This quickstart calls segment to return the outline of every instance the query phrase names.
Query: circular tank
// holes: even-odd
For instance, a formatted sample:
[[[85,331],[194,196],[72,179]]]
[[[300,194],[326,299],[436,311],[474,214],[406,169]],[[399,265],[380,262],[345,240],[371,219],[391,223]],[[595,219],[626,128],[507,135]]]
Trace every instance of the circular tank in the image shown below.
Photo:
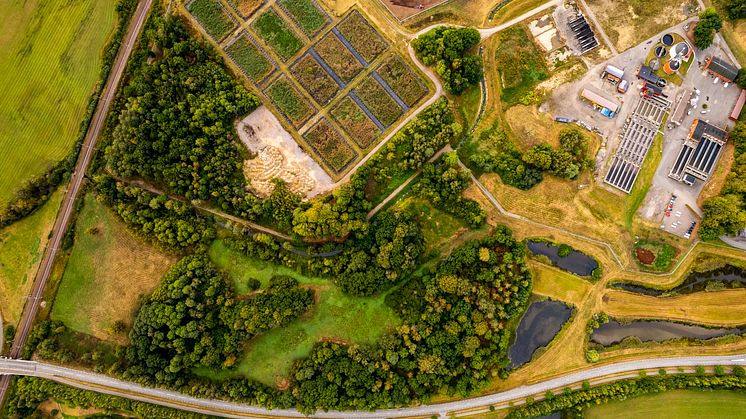
[[[655,58],[651,60],[648,65],[653,71],[657,70],[661,67],[661,63],[659,59],[657,58]]]
[[[679,60],[673,60],[669,61],[668,65],[672,71],[676,71],[680,68],[681,64]]]
[[[673,43],[674,39],[672,35],[670,34],[664,34],[661,39],[661,43],[666,46],[671,46]]]
[[[655,56],[659,58],[661,58],[665,56],[667,52],[666,48],[662,46],[658,46],[655,50]]]
[[[679,57],[686,57],[690,50],[690,48],[687,43],[683,42],[680,42],[674,47],[675,55]]]

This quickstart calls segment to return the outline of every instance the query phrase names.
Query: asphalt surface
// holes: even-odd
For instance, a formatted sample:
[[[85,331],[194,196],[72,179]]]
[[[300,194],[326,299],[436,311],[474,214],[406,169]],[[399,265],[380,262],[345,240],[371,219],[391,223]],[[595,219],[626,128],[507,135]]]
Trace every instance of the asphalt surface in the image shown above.
[[[91,160],[97,139],[102,128],[126,66],[127,62],[136,42],[137,36],[142,28],[153,0],[143,0],[139,4],[132,18],[104,88],[86,136],[70,182],[51,233],[51,238],[45,250],[29,296],[24,308],[10,352],[11,357],[16,358],[20,356],[32,327],[56,257],[74,211],[74,205],[79,193],[86,171]],[[4,376],[0,382],[0,405],[4,399],[10,380]]]
[[[473,411],[511,402],[515,405],[520,405],[529,397],[539,400],[548,391],[558,392],[586,381],[596,384],[637,377],[640,370],[675,369],[669,373],[677,373],[679,368],[746,365],[746,354],[725,356],[701,356],[649,359],[623,362],[595,367],[565,375],[561,377],[489,395],[440,404],[371,411],[337,411],[319,412],[309,417],[338,419],[355,418],[383,418],[438,415],[443,416],[467,410]],[[37,377],[48,379],[75,387],[189,411],[234,418],[257,417],[305,417],[295,409],[281,409],[269,410],[264,408],[219,400],[201,399],[175,392],[156,388],[149,388],[103,375],[32,361],[9,359],[0,359],[0,374]]]

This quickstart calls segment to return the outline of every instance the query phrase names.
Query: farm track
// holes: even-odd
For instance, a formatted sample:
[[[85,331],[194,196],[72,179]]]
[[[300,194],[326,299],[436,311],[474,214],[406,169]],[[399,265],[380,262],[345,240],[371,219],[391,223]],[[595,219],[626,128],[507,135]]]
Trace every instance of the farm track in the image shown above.
[[[74,212],[75,203],[77,199],[88,167],[92,158],[95,146],[121,79],[132,51],[154,0],[142,0],[137,6],[106,82],[87,133],[78,159],[52,231],[50,240],[46,248],[33,283],[32,290],[25,305],[9,355],[13,358],[18,358],[21,354],[33,324],[58,252]],[[10,383],[10,376],[4,376],[0,381],[0,405],[4,401],[6,393]]]

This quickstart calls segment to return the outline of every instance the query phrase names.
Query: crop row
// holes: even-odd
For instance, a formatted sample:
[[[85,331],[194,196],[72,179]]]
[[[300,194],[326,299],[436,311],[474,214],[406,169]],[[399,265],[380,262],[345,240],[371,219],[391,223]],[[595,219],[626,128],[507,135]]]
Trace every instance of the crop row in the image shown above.
[[[311,95],[319,104],[326,105],[338,92],[339,86],[320,64],[308,53],[307,53],[293,65],[290,70],[291,72],[299,82]]]
[[[296,128],[300,126],[306,121],[315,113],[315,109],[305,100],[300,92],[294,87],[292,83],[287,77],[283,75],[272,83],[265,91],[265,94]]]
[[[250,17],[262,4],[265,0],[227,0],[230,5],[244,18]]]
[[[330,112],[335,121],[339,124],[351,139],[362,149],[367,149],[373,142],[380,132],[377,126],[370,120],[359,106],[348,96],[347,96],[337,104]]]
[[[388,48],[388,44],[383,38],[363,16],[355,9],[341,22],[337,25],[337,29],[352,46],[363,58],[368,63],[370,63]]]
[[[263,13],[253,22],[252,27],[257,34],[269,47],[273,49],[282,60],[286,61],[295,55],[303,46],[303,42],[294,32],[284,20],[280,17],[276,11],[270,8]]]
[[[403,111],[392,97],[386,91],[377,80],[369,75],[356,87],[355,91],[358,96],[371,113],[385,126],[389,126],[393,123],[402,115]]]
[[[320,31],[329,23],[329,19],[326,14],[317,6],[313,0],[279,0],[277,3],[296,23],[301,29],[305,33],[310,37],[314,36]]]
[[[259,83],[272,73],[275,66],[260,48],[251,40],[247,34],[243,33],[228,46],[226,47],[225,51],[231,58],[254,83]]]
[[[331,126],[327,120],[323,118],[305,134],[304,138],[333,170],[338,173],[344,169],[344,167],[357,157],[355,152],[340,134]]]
[[[188,11],[193,15],[208,34],[217,41],[219,41],[226,37],[236,26],[236,24],[228,12],[223,8],[218,0],[193,0],[188,6]]]
[[[318,42],[314,48],[319,55],[345,83],[348,83],[364,69],[360,62],[353,54],[340,40],[333,32],[329,32],[326,36]]]
[[[407,106],[412,107],[424,96],[428,93],[428,89],[414,71],[397,55],[392,55],[385,60],[378,69],[377,72]]]

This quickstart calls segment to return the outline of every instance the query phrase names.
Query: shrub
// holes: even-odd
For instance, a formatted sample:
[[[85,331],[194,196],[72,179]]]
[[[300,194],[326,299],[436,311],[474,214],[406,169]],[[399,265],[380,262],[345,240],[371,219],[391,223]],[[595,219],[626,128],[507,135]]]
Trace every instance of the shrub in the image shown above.
[[[569,256],[572,253],[573,249],[572,247],[564,243],[559,245],[558,252],[558,256],[562,258]]]
[[[590,349],[586,351],[586,360],[591,363],[594,363],[600,361],[600,356],[599,354],[596,350]]]

